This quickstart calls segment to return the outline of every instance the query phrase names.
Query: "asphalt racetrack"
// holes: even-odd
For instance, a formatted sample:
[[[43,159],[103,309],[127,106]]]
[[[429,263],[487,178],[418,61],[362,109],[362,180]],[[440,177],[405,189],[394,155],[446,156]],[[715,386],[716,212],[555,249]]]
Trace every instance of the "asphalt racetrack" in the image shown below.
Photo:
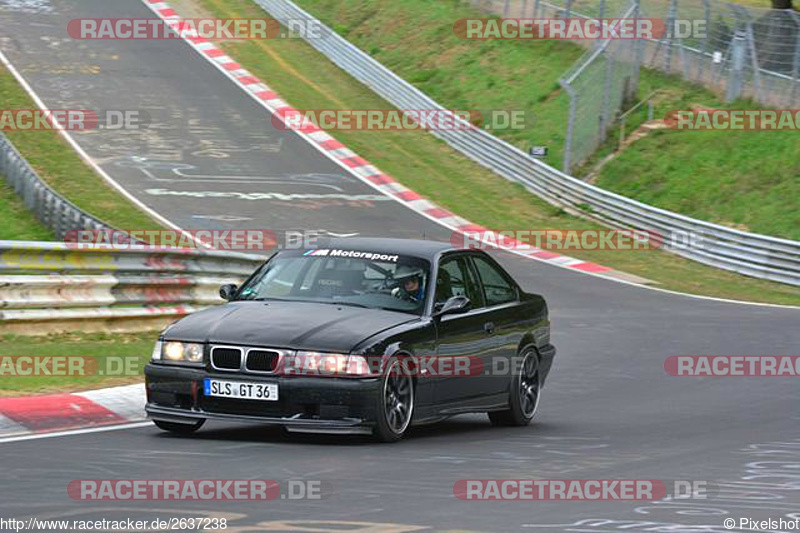
[[[499,258],[528,290],[543,294],[549,303],[558,353],[535,424],[525,428],[492,428],[486,416],[463,416],[412,431],[405,441],[383,446],[361,437],[281,436],[277,429],[209,423],[197,435],[183,439],[146,427],[13,442],[0,445],[0,518],[139,519],[198,516],[228,517],[230,531],[300,530],[371,531],[457,530],[464,531],[663,531],[689,533],[725,531],[723,519],[800,517],[800,388],[795,378],[682,378],[667,376],[663,364],[670,355],[796,355],[800,346],[800,310],[706,300],[635,287],[511,256]],[[151,127],[138,131],[99,131],[74,134],[78,143],[125,191],[182,228],[224,228],[314,229],[374,236],[449,239],[450,232],[381,194],[337,166],[293,132],[274,129],[266,110],[182,41],[72,41],[66,33],[67,21],[76,18],[142,18],[154,16],[139,0],[46,0],[26,2],[0,0],[1,49],[49,108],[145,110],[152,119]],[[720,490],[705,500],[645,502],[478,502],[457,500],[452,491],[457,480],[492,478],[697,480],[715,484]],[[75,479],[219,479],[321,480],[328,489],[323,499],[262,502],[83,502],[70,499],[65,487]]]

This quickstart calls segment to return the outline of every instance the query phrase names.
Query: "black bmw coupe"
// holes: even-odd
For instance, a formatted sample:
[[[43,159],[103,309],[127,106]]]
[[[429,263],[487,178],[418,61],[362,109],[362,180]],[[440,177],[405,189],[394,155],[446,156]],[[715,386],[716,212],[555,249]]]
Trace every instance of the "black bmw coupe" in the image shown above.
[[[461,413],[486,412],[494,425],[527,425],[537,412],[541,390],[554,360],[547,306],[542,296],[526,293],[494,259],[480,250],[459,250],[446,243],[412,240],[350,238],[331,240],[322,247],[281,251],[270,258],[240,287],[225,285],[220,291],[227,304],[192,314],[166,328],[155,346],[151,363],[146,366],[147,413],[160,429],[183,433],[195,431],[208,419],[281,425],[288,432],[344,433],[371,434],[383,441],[399,440],[412,425],[434,422]]]

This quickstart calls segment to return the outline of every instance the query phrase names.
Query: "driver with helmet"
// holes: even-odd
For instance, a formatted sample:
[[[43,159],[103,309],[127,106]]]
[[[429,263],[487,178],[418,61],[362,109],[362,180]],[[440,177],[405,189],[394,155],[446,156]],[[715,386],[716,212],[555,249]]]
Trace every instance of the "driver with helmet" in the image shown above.
[[[407,265],[399,265],[392,279],[399,284],[390,293],[396,298],[415,303],[422,302],[425,296],[423,285],[423,269],[419,267]]]

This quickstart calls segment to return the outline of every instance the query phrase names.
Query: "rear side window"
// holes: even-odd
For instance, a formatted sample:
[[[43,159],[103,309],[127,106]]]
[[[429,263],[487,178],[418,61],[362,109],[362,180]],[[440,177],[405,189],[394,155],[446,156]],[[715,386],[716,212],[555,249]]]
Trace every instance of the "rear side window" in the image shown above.
[[[474,256],[473,261],[480,277],[482,283],[487,307],[515,301],[517,298],[517,292],[514,286],[510,283],[496,266],[480,256]]]
[[[435,303],[442,304],[449,298],[453,296],[465,296],[470,299],[472,309],[481,307],[482,299],[479,293],[478,285],[468,264],[468,260],[466,256],[461,255],[443,260],[439,268],[437,279],[437,283]]]

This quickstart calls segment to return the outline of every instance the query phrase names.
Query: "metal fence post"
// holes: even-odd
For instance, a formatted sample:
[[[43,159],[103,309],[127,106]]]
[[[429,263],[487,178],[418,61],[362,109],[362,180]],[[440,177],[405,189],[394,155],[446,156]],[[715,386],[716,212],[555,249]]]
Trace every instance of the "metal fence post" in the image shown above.
[[[645,47],[647,43],[641,39],[637,39],[633,45],[635,47],[633,69],[633,77],[630,89],[631,93],[628,97],[633,97],[638,89],[641,68],[644,58]],[[633,18],[637,19],[641,17],[641,0],[634,0],[634,5]]]
[[[564,147],[563,168],[565,173],[569,173],[571,169],[572,159],[572,150],[574,139],[574,132],[577,109],[577,94],[571,85],[563,80],[560,80],[560,84],[565,90],[570,98],[568,121]]]
[[[674,29],[677,16],[677,0],[670,0],[666,25],[667,29],[667,33],[665,36],[666,41],[667,41],[665,53],[665,70],[668,74],[671,73],[672,53],[673,44],[672,41],[673,36],[668,33],[673,29]]]
[[[598,140],[605,138],[605,134],[613,121],[611,114],[612,82],[614,74],[615,60],[608,46],[603,52],[602,56],[605,60],[605,64],[602,111],[600,117],[600,128]]]
[[[793,106],[796,100],[798,89],[798,85],[800,85],[800,14],[793,12],[790,12],[797,27],[797,32],[795,46],[795,50],[792,73],[792,87],[789,96],[788,106]]]
[[[570,18],[571,16],[572,10],[573,0],[566,0],[564,18]]]
[[[744,63],[745,59],[745,43],[746,35],[743,30],[737,30],[731,43],[731,61],[732,65],[730,69],[725,100],[730,102],[739,98],[742,92]]]
[[[709,56],[709,48],[711,40],[710,29],[711,31],[711,15],[710,0],[703,0],[705,24],[706,32],[708,32],[704,40],[703,45],[702,54],[698,61],[697,73],[696,80],[702,83],[703,68]]]
[[[746,22],[746,34],[747,46],[750,50],[751,64],[753,71],[753,77],[755,85],[755,99],[759,101],[762,97],[762,82],[759,61],[757,55],[757,51],[755,44],[754,34],[751,21],[748,15]]]

